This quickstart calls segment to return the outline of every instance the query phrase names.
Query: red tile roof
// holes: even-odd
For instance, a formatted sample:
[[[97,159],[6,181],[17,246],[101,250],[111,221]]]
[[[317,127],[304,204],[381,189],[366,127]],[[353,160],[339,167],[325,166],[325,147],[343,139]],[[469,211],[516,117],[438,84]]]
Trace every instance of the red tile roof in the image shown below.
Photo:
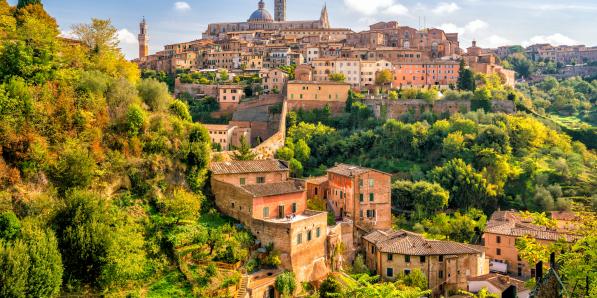
[[[259,184],[240,186],[245,190],[252,194],[254,197],[258,197],[271,196],[285,194],[295,193],[304,191],[304,189],[299,181],[295,180],[288,181],[275,183]]]
[[[468,277],[467,280],[470,281],[485,281],[493,285],[497,288],[502,291],[506,290],[510,285],[516,285],[518,292],[525,290],[525,284],[523,281],[507,276],[499,274],[493,273],[472,277]]]
[[[547,227],[533,224],[531,220],[521,217],[518,212],[510,211],[495,211],[492,215],[486,226],[484,232],[488,233],[518,237],[529,236],[536,239],[556,241],[563,238],[567,241],[573,241],[579,238],[578,236],[564,233],[558,231]]]
[[[237,174],[254,173],[273,172],[277,172],[290,171],[287,163],[283,161],[270,159],[272,160],[237,161],[221,162],[214,162],[210,164],[210,169],[214,175],[226,174]]]
[[[425,239],[422,235],[403,230],[395,231],[382,231],[378,230],[364,236],[364,239],[374,244],[380,252],[391,253],[406,255],[417,255],[421,256],[432,255],[450,255],[473,254],[484,253],[483,247],[479,246],[460,243],[456,242]]]

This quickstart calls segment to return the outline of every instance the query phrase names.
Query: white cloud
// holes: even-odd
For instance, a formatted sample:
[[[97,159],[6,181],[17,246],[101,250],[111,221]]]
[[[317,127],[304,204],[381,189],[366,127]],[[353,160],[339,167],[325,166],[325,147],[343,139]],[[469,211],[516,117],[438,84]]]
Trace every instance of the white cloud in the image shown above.
[[[484,29],[488,27],[488,23],[478,19],[475,20],[470,22],[465,26],[465,31],[467,32],[474,33],[480,30]]]
[[[443,14],[447,14],[452,13],[460,9],[460,7],[454,2],[449,3],[445,2],[441,2],[437,7],[432,10],[433,13],[439,15]]]
[[[60,35],[59,35],[60,37],[72,39],[76,39],[77,37],[73,32],[72,30],[68,31],[61,31]]]
[[[496,48],[500,46],[504,46],[513,44],[514,43],[510,40],[504,37],[497,35],[494,34],[480,41],[479,40],[479,45],[483,47],[494,48]]]
[[[129,31],[125,28],[117,31],[117,37],[120,43],[123,44],[135,44],[138,42],[137,39],[134,34]]]
[[[397,15],[403,15],[408,13],[408,8],[402,5],[397,3],[393,0],[344,0],[344,3],[349,9],[364,15],[371,16],[381,13]]]
[[[554,45],[572,45],[579,44],[579,42],[569,37],[559,33],[548,35],[537,35],[532,37],[527,41],[523,42],[524,46],[541,43],[548,43]]]
[[[393,15],[408,15],[409,11],[409,9],[403,5],[399,4],[395,4],[385,9],[384,13],[386,14]]]
[[[461,35],[466,35],[464,34],[470,35],[489,27],[489,24],[479,19],[477,19],[472,21],[461,27],[453,23],[445,23],[440,25],[439,28],[443,30],[447,33],[458,33]]]
[[[191,8],[190,4],[186,3],[188,2],[180,1],[182,2],[175,2],[174,5],[174,10],[181,12],[189,11]]]

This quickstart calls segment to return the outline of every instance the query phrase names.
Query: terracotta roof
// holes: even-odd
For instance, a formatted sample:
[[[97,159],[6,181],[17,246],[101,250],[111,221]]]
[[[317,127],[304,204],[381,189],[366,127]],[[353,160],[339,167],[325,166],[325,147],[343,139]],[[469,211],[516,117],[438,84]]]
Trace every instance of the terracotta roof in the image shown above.
[[[298,181],[292,180],[288,181],[275,183],[259,184],[242,186],[242,188],[250,193],[255,197],[273,196],[276,195],[295,193],[304,191],[304,189]]]
[[[364,239],[374,244],[380,252],[391,253],[406,255],[417,255],[421,256],[430,255],[450,255],[473,254],[483,253],[484,249],[480,246],[465,244],[456,242],[425,239],[422,235],[403,230],[395,231],[383,231],[377,230],[363,237]]]
[[[269,160],[239,161],[219,162],[214,162],[210,164],[210,169],[212,173],[217,175],[222,174],[237,174],[252,173],[273,172],[277,172],[288,171],[289,169],[288,165],[283,161],[271,159]]]
[[[328,181],[328,177],[326,176],[321,176],[317,177],[310,177],[305,180],[309,183],[316,184],[318,184],[319,185]]]
[[[563,238],[568,241],[573,241],[579,238],[578,236],[562,233],[544,226],[536,225],[531,222],[531,220],[520,217],[518,212],[510,211],[495,211],[492,215],[486,226],[484,232],[488,233],[519,237],[525,236],[529,236],[536,239],[556,241],[559,239]]]
[[[499,274],[493,273],[472,277],[468,277],[467,280],[470,281],[485,281],[493,285],[501,291],[505,290],[511,285],[516,285],[518,292],[525,290],[525,285],[523,281],[507,276]]]
[[[569,221],[575,221],[580,219],[578,215],[574,212],[568,211],[552,211],[551,214],[551,218],[556,220]]]
[[[381,172],[374,169],[362,167],[354,165],[344,164],[339,164],[327,170],[327,172],[329,172],[345,176],[351,177],[365,173],[370,171],[374,171]]]

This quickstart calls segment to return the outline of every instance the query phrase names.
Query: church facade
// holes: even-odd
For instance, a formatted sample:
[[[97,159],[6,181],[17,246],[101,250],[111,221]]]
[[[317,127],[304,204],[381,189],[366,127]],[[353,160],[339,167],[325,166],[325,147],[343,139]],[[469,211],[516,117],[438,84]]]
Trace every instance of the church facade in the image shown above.
[[[238,32],[258,30],[273,31],[300,29],[329,29],[330,25],[326,5],[322,10],[319,20],[295,21],[286,21],[286,0],[275,0],[275,9],[276,17],[274,18],[265,7],[264,1],[260,0],[258,4],[258,9],[252,13],[246,22],[217,23],[209,24],[207,29],[203,34],[203,38],[208,39],[217,39],[222,36],[232,32]]]

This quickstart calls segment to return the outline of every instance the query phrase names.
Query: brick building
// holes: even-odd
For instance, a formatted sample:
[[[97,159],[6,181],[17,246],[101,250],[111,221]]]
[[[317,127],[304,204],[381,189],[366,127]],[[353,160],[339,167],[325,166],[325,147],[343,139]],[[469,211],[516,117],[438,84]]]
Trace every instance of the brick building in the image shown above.
[[[467,64],[473,72],[478,73],[489,74],[487,75],[497,74],[502,80],[504,84],[509,86],[514,87],[516,82],[515,77],[515,71],[506,69],[497,63],[496,55],[490,53],[488,54],[484,53],[482,48],[476,46],[476,41],[473,41],[471,47],[467,48],[467,53],[463,57]]]
[[[279,69],[269,69],[265,75],[262,79],[262,84],[265,91],[273,92],[274,91],[283,92],[285,86],[288,81],[288,74],[284,72]]]
[[[420,62],[398,63],[394,65],[394,76],[393,87],[397,88],[408,87],[415,87],[436,86],[447,87],[450,85],[456,85],[458,80],[460,66],[458,62],[452,61],[427,61],[425,62]]]
[[[264,245],[271,243],[281,253],[282,267],[289,270],[293,271],[300,282],[318,280],[324,277],[327,272],[327,267],[325,261],[325,245],[327,233],[327,216],[325,212],[306,210],[306,194],[304,184],[300,181],[289,179],[289,168],[287,163],[277,160],[256,160],[212,163],[210,167],[212,174],[211,183],[217,206],[220,211],[238,220],[251,230],[258,240]]]
[[[204,127],[207,129],[213,144],[219,144],[220,148],[224,151],[233,150],[234,147],[239,147],[241,143],[241,139],[244,138],[249,144],[251,140],[251,128],[241,128],[236,126],[228,125],[224,125],[204,124]]]
[[[421,270],[427,277],[429,289],[433,291],[434,296],[442,295],[447,296],[448,292],[460,289],[467,290],[467,277],[483,275],[489,273],[489,267],[485,257],[483,247],[448,241],[431,240],[425,239],[422,235],[402,230],[396,231],[385,231],[377,230],[363,237],[363,248],[365,252],[365,263],[375,273],[380,275],[383,280],[394,280],[401,274],[409,274],[415,269]]]
[[[239,85],[218,85],[218,95],[217,100],[220,105],[220,110],[235,110],[240,102],[244,97],[244,87]]]
[[[295,81],[288,81],[286,96],[289,110],[295,110],[302,109],[306,110],[321,109],[328,106],[334,114],[344,110],[350,89],[350,84],[337,82]]]
[[[355,224],[356,228],[368,231],[372,229],[387,229],[391,228],[391,175],[377,170],[351,165],[343,164],[339,164],[327,170],[328,177],[327,196],[329,204],[337,218],[350,218]]]
[[[484,245],[487,258],[491,259],[492,270],[498,271],[522,278],[534,277],[535,273],[534,264],[529,265],[519,257],[517,248],[515,246],[516,239],[520,237],[527,236],[534,238],[541,244],[548,245],[552,244],[560,239],[570,242],[574,241],[580,237],[567,233],[556,228],[551,228],[544,226],[540,226],[532,223],[532,219],[523,217],[520,213],[512,211],[496,211],[492,215],[486,226],[483,236]]]

